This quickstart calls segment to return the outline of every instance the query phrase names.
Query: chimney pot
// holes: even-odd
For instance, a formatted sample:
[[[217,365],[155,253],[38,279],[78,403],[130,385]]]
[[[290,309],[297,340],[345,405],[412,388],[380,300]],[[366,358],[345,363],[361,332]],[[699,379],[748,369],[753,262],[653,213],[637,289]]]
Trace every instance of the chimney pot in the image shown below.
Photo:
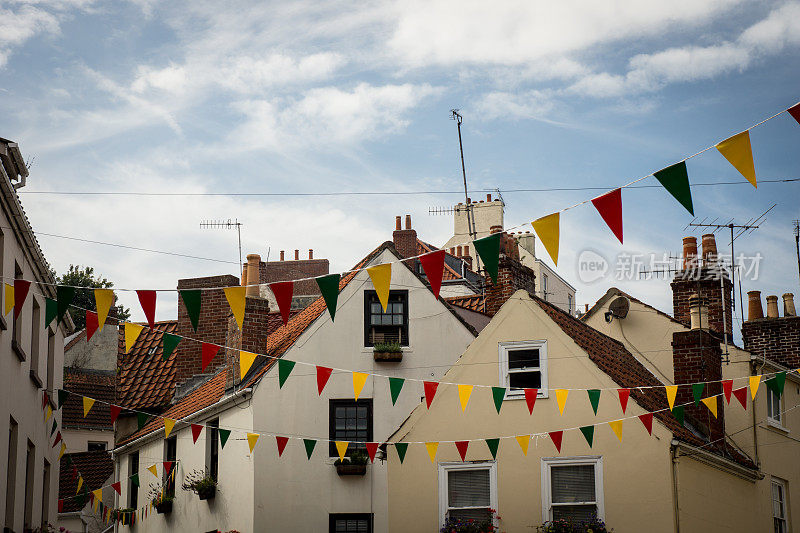
[[[396,216],[396,226],[395,230],[398,231],[399,231],[402,229],[401,224],[401,216]]]
[[[294,260],[297,261],[299,260],[299,249],[295,249]]]
[[[463,255],[461,256],[464,257],[470,256],[469,245],[464,245],[462,251]]]
[[[784,317],[793,316],[797,316],[795,305],[793,299],[793,293],[783,293],[784,311]]]
[[[702,253],[705,267],[707,267],[717,263],[717,248],[714,234],[704,234],[702,237]]]
[[[456,255],[456,257],[462,257],[462,246],[460,245],[455,249],[457,250]]]
[[[245,293],[247,297],[259,297],[260,295],[259,287],[260,271],[259,273],[261,257],[257,254],[247,254],[247,275],[248,285]]]
[[[755,291],[748,291],[748,321],[760,319],[764,317],[763,312],[760,296],[760,291],[753,290]]]
[[[241,287],[242,286],[246,286],[247,284],[247,274],[248,266],[246,262],[242,267]]]
[[[767,307],[767,318],[779,318],[779,313],[777,303],[778,297],[775,295],[770,295],[766,297]]]
[[[486,197],[486,201],[491,203],[492,199],[491,193],[488,193]]]
[[[313,259],[313,249],[309,249],[308,259],[311,260]]]
[[[409,230],[412,229],[411,220],[411,216],[410,214],[406,214],[405,217],[405,229]]]
[[[500,233],[503,231],[502,226],[498,225],[492,225],[490,229],[490,234]]]
[[[284,261],[285,259],[285,251],[281,250],[280,253],[280,261]]]
[[[689,236],[683,238],[683,269],[691,268],[695,264],[697,256],[697,237]]]
[[[455,254],[455,247],[451,247],[449,250],[450,255],[458,257]]]

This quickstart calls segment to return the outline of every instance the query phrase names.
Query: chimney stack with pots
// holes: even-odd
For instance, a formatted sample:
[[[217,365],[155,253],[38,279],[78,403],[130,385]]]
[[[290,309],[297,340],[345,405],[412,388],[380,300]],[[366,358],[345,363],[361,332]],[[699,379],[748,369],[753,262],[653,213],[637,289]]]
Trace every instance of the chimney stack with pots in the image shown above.
[[[402,258],[411,257],[418,255],[417,242],[417,234],[416,230],[412,229],[411,214],[405,214],[405,228],[401,230],[401,222],[402,218],[396,215],[396,228],[393,234],[393,243],[397,251]]]
[[[485,283],[485,312],[490,316],[494,316],[503,304],[519,289],[524,289],[531,295],[535,294],[535,273],[528,267],[523,265],[520,261],[518,245],[514,237],[502,231],[502,226],[492,226],[491,233],[502,233],[498,270],[497,283],[493,283],[488,275]]]
[[[747,321],[742,325],[742,335],[744,348],[754,356],[767,358],[789,368],[800,368],[800,317],[797,317],[792,293],[783,294],[783,316],[779,315],[778,297],[774,295],[766,296],[767,312],[765,317],[762,310],[760,291],[748,291],[749,304]]]

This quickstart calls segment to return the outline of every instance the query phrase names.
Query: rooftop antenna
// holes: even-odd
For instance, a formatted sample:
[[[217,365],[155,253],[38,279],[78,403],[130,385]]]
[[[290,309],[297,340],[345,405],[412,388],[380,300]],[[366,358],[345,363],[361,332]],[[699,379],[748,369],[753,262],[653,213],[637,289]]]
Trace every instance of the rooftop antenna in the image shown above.
[[[476,232],[471,204],[468,195],[467,183],[465,167],[463,147],[461,131],[461,126],[463,119],[459,109],[451,109],[451,119],[456,121],[458,133],[462,171],[467,219],[467,223],[471,239],[474,241],[476,238]],[[476,252],[475,256],[476,264],[476,270],[480,268],[480,261]]]
[[[793,233],[795,237],[798,266],[798,274],[800,277],[800,220],[793,220]]]
[[[239,263],[239,271],[237,275],[241,275],[243,270],[241,238],[241,228],[242,224],[236,219],[233,221],[230,219],[226,220],[205,220],[200,223],[200,229],[236,229],[238,237]]]

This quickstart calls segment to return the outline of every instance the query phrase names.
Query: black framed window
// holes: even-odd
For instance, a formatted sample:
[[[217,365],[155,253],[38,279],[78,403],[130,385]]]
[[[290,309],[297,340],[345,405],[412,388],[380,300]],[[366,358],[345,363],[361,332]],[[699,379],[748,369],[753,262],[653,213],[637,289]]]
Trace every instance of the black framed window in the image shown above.
[[[129,477],[139,473],[139,451],[134,451],[129,456],[129,473],[128,492],[129,508],[134,509],[138,508],[138,496],[139,486]]]
[[[333,513],[329,515],[329,533],[371,533],[372,529],[373,515],[370,513]]]
[[[174,497],[175,493],[175,477],[170,474],[177,468],[176,460],[177,452],[177,436],[171,436],[165,440],[164,457],[164,461],[169,461],[173,463],[169,473],[164,472],[165,477],[164,480],[164,495],[167,496]]]
[[[207,464],[207,473],[216,481],[218,480],[219,450],[219,419],[215,419],[208,422],[206,426],[208,447]]]
[[[385,313],[375,291],[369,290],[364,294],[365,310],[365,320],[364,324],[365,338],[365,346],[374,346],[374,344],[396,342],[403,346],[409,346],[408,313],[408,290],[390,291],[386,312]]]
[[[362,399],[358,400],[330,400],[329,415],[329,437],[331,441],[329,448],[329,456],[334,457],[339,456],[334,441],[354,441],[358,443],[348,446],[348,455],[358,450],[365,450],[364,442],[371,442],[373,433],[372,399]]]

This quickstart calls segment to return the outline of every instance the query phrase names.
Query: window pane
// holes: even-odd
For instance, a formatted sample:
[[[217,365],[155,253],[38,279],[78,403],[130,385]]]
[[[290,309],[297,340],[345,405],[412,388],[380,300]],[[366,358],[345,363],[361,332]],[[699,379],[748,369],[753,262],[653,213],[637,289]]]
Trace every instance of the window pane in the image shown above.
[[[367,533],[369,529],[368,519],[336,519],[334,530],[337,533]]]
[[[448,507],[489,506],[490,490],[489,469],[457,470],[448,472]]]
[[[573,466],[552,466],[551,473],[552,499],[553,503],[587,502],[591,502],[595,501],[595,469],[593,465],[577,465]]]
[[[509,369],[538,368],[540,363],[539,353],[539,349],[520,349],[516,350],[508,350],[509,364]]]
[[[570,519],[574,522],[583,522],[592,519],[597,513],[597,509],[595,505],[585,505],[581,506],[553,506],[553,520],[564,519]]]
[[[478,523],[491,521],[491,516],[487,508],[485,509],[451,509],[448,516],[452,519],[464,522],[472,520]]]
[[[541,375],[539,371],[532,371],[528,372],[513,372],[509,373],[510,388],[541,388]]]

